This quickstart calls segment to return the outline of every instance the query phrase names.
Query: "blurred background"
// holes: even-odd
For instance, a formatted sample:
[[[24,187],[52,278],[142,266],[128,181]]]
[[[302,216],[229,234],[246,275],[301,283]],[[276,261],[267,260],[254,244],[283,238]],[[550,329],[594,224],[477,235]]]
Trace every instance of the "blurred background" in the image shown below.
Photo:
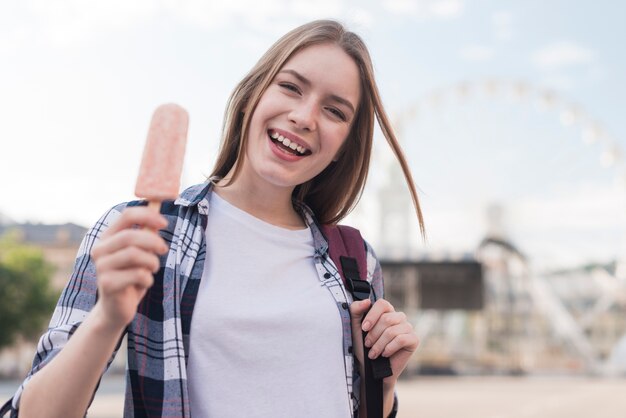
[[[231,90],[276,38],[298,25],[316,18],[337,18],[363,37],[370,49],[381,94],[400,137],[419,189],[427,227],[427,241],[422,241],[406,187],[381,134],[377,134],[369,182],[359,205],[345,223],[359,227],[382,259],[388,298],[409,315],[422,341],[399,386],[403,417],[623,417],[626,413],[626,328],[626,131],[623,115],[626,104],[626,61],[624,51],[626,4],[617,0],[582,1],[410,0],[361,1],[147,0],[97,2],[85,0],[0,0],[0,377],[0,396],[9,398],[29,368],[36,342],[70,273],[83,234],[111,205],[131,199],[151,112],[162,102],[177,102],[189,110],[191,121],[182,186],[203,182],[216,156],[225,102]],[[96,397],[91,416],[121,416],[124,358],[119,356]]]

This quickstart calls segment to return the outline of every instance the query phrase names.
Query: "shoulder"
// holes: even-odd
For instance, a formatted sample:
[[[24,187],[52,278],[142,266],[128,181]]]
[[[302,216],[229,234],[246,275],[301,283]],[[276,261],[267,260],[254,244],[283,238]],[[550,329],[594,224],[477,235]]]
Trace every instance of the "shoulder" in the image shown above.
[[[203,207],[207,205],[207,200],[211,190],[211,183],[200,183],[192,186],[183,191],[176,200],[166,200],[161,203],[160,213],[168,219],[170,225],[175,225],[177,218],[190,216],[188,211],[199,211],[199,207]],[[149,203],[144,199],[140,199],[119,203],[113,206],[105,212],[94,226],[94,229],[105,229],[120,216],[124,210],[131,207],[145,206]]]
[[[367,240],[364,239],[365,250],[366,252],[368,263],[368,271],[370,263],[379,263],[379,260],[374,249]]]

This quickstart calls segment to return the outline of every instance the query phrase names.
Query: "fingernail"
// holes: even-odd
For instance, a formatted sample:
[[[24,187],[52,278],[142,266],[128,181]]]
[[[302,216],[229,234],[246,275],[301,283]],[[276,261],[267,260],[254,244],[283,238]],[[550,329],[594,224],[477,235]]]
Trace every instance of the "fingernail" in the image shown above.
[[[366,337],[365,342],[366,347],[370,347],[371,345],[371,341],[368,337],[367,339]]]
[[[376,351],[374,350],[370,350],[368,357],[371,359],[375,359],[377,355]]]
[[[365,321],[364,323],[363,321],[362,327],[363,331],[367,331],[369,330],[371,325],[369,321]]]

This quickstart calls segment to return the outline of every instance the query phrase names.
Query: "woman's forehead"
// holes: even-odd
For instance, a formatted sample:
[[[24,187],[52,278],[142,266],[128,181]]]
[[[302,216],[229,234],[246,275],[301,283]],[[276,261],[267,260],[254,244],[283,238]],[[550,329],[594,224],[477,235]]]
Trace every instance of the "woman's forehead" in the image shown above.
[[[332,93],[346,96],[357,105],[360,95],[360,72],[356,63],[340,46],[330,43],[325,43],[305,47],[294,54],[282,67],[278,72],[289,74],[312,86],[329,89]]]

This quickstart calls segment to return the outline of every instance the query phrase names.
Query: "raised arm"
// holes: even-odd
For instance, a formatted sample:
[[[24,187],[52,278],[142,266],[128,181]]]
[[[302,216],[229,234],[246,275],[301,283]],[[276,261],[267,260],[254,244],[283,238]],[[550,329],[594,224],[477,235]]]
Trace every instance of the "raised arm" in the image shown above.
[[[153,282],[152,273],[159,269],[159,261],[157,255],[167,253],[167,245],[155,231],[167,225],[165,218],[146,207],[132,207],[124,210],[118,218],[106,230],[90,252],[97,279],[97,301],[79,324],[65,329],[66,335],[60,338],[62,347],[54,357],[32,376],[24,387],[19,404],[19,416],[23,418],[34,417],[84,417],[97,385],[126,327],[136,314],[137,306]],[[86,299],[95,297],[93,286],[84,286],[77,280],[71,280],[62,298],[74,293],[79,299],[81,292],[92,292]],[[71,308],[59,309],[60,303],[54,315],[72,315]],[[54,344],[54,331],[48,331],[50,342]]]

